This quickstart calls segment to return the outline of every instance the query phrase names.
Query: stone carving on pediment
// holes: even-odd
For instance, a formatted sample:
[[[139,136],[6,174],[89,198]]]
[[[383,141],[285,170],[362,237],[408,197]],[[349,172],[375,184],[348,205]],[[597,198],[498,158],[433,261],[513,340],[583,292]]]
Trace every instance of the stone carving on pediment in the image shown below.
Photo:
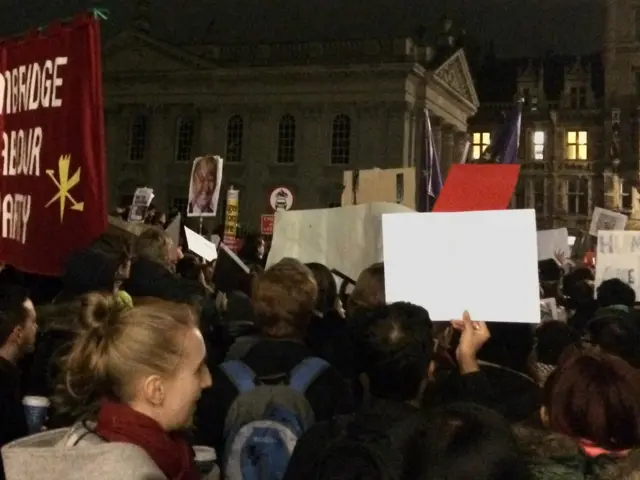
[[[436,75],[446,84],[466,99],[471,100],[472,96],[464,71],[464,66],[461,59],[458,58],[443,67]]]

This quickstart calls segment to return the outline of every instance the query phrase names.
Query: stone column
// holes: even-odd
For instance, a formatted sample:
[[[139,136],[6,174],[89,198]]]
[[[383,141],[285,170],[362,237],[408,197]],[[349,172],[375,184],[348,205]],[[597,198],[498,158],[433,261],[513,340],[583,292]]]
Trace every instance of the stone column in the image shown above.
[[[155,198],[154,203],[158,208],[163,210],[168,208],[167,187],[170,178],[169,171],[169,165],[174,161],[175,157],[176,124],[177,116],[170,110],[164,107],[153,108],[150,118],[150,132],[149,151],[147,169],[148,186],[154,189]]]
[[[443,144],[442,140],[443,136],[442,126],[443,124],[441,120],[435,117],[430,117],[430,120],[435,147],[436,150],[440,159],[441,169],[442,171],[443,159]],[[424,128],[424,122],[421,122],[421,128]],[[422,144],[420,148],[424,148]]]
[[[445,178],[454,160],[456,139],[455,138],[455,131],[454,127],[447,125],[442,129],[442,154],[440,159],[442,176]]]

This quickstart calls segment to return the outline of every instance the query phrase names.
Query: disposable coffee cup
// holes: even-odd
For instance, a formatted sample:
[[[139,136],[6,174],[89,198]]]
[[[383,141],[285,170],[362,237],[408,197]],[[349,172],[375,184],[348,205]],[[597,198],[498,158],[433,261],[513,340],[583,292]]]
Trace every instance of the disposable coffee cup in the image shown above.
[[[195,460],[196,465],[199,472],[201,476],[208,476],[217,468],[216,463],[217,455],[215,449],[209,447],[203,446],[194,446]]]
[[[39,396],[25,396],[22,401],[28,428],[30,434],[37,433],[41,431],[45,423],[50,402],[48,398]]]

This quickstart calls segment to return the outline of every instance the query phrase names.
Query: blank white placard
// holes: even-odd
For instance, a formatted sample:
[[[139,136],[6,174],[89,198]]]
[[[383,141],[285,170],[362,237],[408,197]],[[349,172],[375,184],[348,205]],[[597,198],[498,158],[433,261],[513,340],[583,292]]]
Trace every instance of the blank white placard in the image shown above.
[[[408,302],[427,308],[433,321],[447,321],[460,318],[464,310],[469,310],[472,319],[497,322],[540,323],[540,310],[536,222],[534,210],[505,210],[451,213],[420,213],[386,214],[382,216],[383,248],[385,271],[385,294],[387,303],[402,301]]]
[[[201,257],[208,262],[215,260],[217,257],[217,247],[212,243],[194,231],[186,227],[185,228],[185,233],[188,249]]]

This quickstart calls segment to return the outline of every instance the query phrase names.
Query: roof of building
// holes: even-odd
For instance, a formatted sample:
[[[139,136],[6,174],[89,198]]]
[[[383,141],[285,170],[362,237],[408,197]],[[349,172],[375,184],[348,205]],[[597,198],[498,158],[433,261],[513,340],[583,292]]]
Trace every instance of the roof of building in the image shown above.
[[[537,77],[541,72],[543,76],[542,83],[546,99],[551,102],[558,101],[566,82],[567,73],[579,66],[586,74],[590,74],[591,85],[595,98],[602,98],[604,94],[604,72],[601,54],[595,54],[579,56],[549,54],[543,57],[535,58],[519,58],[504,60],[489,56],[482,62],[474,65],[474,77],[476,89],[482,103],[491,102],[511,102],[516,94],[518,78],[526,72]]]
[[[496,53],[501,56],[541,55],[552,47],[556,52],[582,54],[601,49],[603,36],[604,2],[593,0],[446,0],[369,0],[365,3],[346,0],[222,0],[215,2],[200,0],[164,0],[155,2],[149,17],[153,35],[170,43],[241,44],[396,37],[411,36],[421,24],[431,31],[439,30],[444,15],[450,16],[456,25],[462,26],[482,43],[494,42]],[[0,36],[12,35],[55,19],[70,17],[77,11],[96,5],[109,9],[110,17],[102,28],[109,37],[131,25],[137,0],[49,0],[45,2],[23,1],[17,9],[15,0],[0,0],[0,9],[12,13],[0,19]]]

